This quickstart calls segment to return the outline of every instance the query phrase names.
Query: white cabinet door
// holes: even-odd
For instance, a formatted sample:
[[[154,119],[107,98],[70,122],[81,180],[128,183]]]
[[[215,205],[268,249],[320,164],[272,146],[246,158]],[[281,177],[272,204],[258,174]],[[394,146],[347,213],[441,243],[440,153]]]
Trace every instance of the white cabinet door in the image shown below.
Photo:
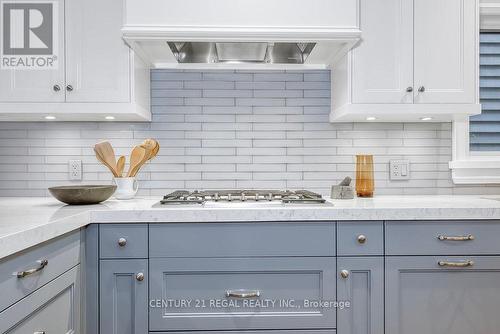
[[[476,59],[477,55],[476,44],[477,34],[476,23],[476,0],[414,0],[414,42],[415,54],[414,58],[415,80],[415,103],[475,103],[476,79]]]
[[[13,8],[7,12],[6,3],[2,3],[3,9],[2,13],[9,16],[11,20],[10,26],[12,30],[17,29],[18,35],[13,30],[10,34],[13,38],[8,45],[17,48],[35,47],[39,48],[46,47],[51,43],[57,58],[57,67],[40,66],[37,70],[30,66],[23,69],[0,69],[0,102],[63,102],[65,98],[64,88],[64,0],[56,0],[52,11],[54,35],[52,42],[41,39],[27,27],[28,23],[24,19],[28,16],[31,23],[36,26],[39,19],[42,24],[51,24],[46,11],[36,11],[37,1],[31,1],[23,6],[35,5],[35,8],[21,7]],[[27,60],[26,64],[31,63],[33,55],[28,52],[20,51],[15,54],[21,58]],[[44,59],[51,58],[52,54],[43,56]],[[21,1],[14,1],[11,3],[16,4]],[[0,22],[3,24],[3,18]],[[56,86],[60,87],[58,91]]]
[[[130,50],[121,38],[121,29],[123,21],[122,13],[124,12],[122,0],[68,0],[66,6],[66,34],[67,38],[66,47],[66,88],[67,102],[130,102]]]
[[[362,40],[360,44],[352,53],[353,93],[353,103],[413,103],[413,93],[406,90],[412,90],[413,82],[413,0],[361,0],[361,20]]]

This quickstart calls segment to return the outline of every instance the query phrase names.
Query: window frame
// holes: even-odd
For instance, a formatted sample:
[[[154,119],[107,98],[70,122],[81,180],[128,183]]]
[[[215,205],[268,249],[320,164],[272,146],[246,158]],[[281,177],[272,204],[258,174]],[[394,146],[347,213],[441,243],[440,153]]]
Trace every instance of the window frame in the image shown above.
[[[468,116],[463,116],[454,120],[452,130],[452,141],[453,145],[452,152],[452,161],[449,162],[449,167],[452,171],[452,179],[455,184],[496,184],[500,183],[500,151],[470,151],[470,125]],[[500,0],[481,0],[480,5],[480,31],[500,31]],[[476,44],[477,66],[478,70],[477,77],[477,97],[479,102],[479,36]]]

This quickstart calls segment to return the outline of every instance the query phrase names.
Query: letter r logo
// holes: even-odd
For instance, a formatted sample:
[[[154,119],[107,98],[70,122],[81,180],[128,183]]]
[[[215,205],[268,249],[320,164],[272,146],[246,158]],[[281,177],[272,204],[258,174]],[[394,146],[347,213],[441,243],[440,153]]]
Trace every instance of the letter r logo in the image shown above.
[[[53,54],[54,38],[53,34],[54,30],[54,18],[53,3],[19,3],[6,2],[2,4],[2,18],[3,24],[2,29],[3,51],[3,55],[49,55]]]

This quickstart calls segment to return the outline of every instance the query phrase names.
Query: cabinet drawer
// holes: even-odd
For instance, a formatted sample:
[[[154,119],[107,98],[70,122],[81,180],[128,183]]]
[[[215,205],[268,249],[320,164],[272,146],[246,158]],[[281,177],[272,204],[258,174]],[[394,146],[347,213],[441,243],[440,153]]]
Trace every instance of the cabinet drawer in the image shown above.
[[[387,222],[385,229],[385,239],[386,255],[437,255],[441,254],[454,255],[471,254],[469,255],[494,254],[500,254],[500,242],[497,241],[500,234],[500,221],[417,221],[415,222]]]
[[[100,230],[99,244],[100,250],[100,258],[148,258],[148,228],[147,224],[101,224],[99,228]]]
[[[6,308],[39,288],[76,265],[80,262],[80,232],[77,231],[34,247],[6,258],[0,262],[0,289],[2,296],[0,299],[0,311]],[[27,275],[23,277],[18,277],[13,273],[20,273],[24,271]],[[43,265],[43,261],[47,261],[46,265]],[[27,274],[30,269],[33,273]],[[36,273],[33,269],[39,269]]]
[[[0,313],[0,332],[12,334],[45,333],[71,334],[80,333],[80,306],[79,265],[73,268],[41,288],[29,296],[16,303]]]
[[[339,222],[337,226],[337,239],[338,249],[337,251],[339,256],[362,255],[383,255],[384,250],[383,247],[383,222],[379,221],[361,222],[351,221],[353,222]]]
[[[167,330],[187,331],[202,330],[228,330],[283,329],[292,328],[297,329],[336,328],[336,310],[332,307],[303,307],[303,300],[313,300],[334,301],[336,296],[336,259],[329,257],[255,258],[180,259],[166,258],[150,260],[150,305],[150,330],[156,331]],[[301,308],[285,306],[291,300]],[[177,304],[157,304],[162,301],[169,300]],[[259,300],[263,305],[250,304]],[[249,294],[246,299],[241,293]],[[184,300],[184,305],[178,304]],[[268,301],[275,301],[274,305]]]
[[[236,257],[309,256],[335,256],[335,223],[310,223],[306,222],[294,223],[226,223],[170,224],[150,224],[150,257]]]
[[[425,333],[440,334],[482,334],[497,333],[500,326],[500,319],[498,312],[500,305],[500,257],[496,256],[392,256],[386,258],[385,275],[385,321],[387,334],[421,334]],[[442,260],[451,263],[471,263],[466,266],[448,266],[438,265]]]

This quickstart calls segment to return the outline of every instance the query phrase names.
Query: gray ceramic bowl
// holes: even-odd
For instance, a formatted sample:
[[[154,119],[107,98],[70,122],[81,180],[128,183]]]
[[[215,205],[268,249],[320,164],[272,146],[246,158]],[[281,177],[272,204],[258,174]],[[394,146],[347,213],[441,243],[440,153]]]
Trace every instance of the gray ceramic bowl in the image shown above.
[[[114,193],[116,189],[116,185],[82,185],[80,186],[64,186],[52,187],[48,189],[52,196],[53,196],[60,201],[72,205],[81,205],[96,204],[104,201],[108,199]]]

